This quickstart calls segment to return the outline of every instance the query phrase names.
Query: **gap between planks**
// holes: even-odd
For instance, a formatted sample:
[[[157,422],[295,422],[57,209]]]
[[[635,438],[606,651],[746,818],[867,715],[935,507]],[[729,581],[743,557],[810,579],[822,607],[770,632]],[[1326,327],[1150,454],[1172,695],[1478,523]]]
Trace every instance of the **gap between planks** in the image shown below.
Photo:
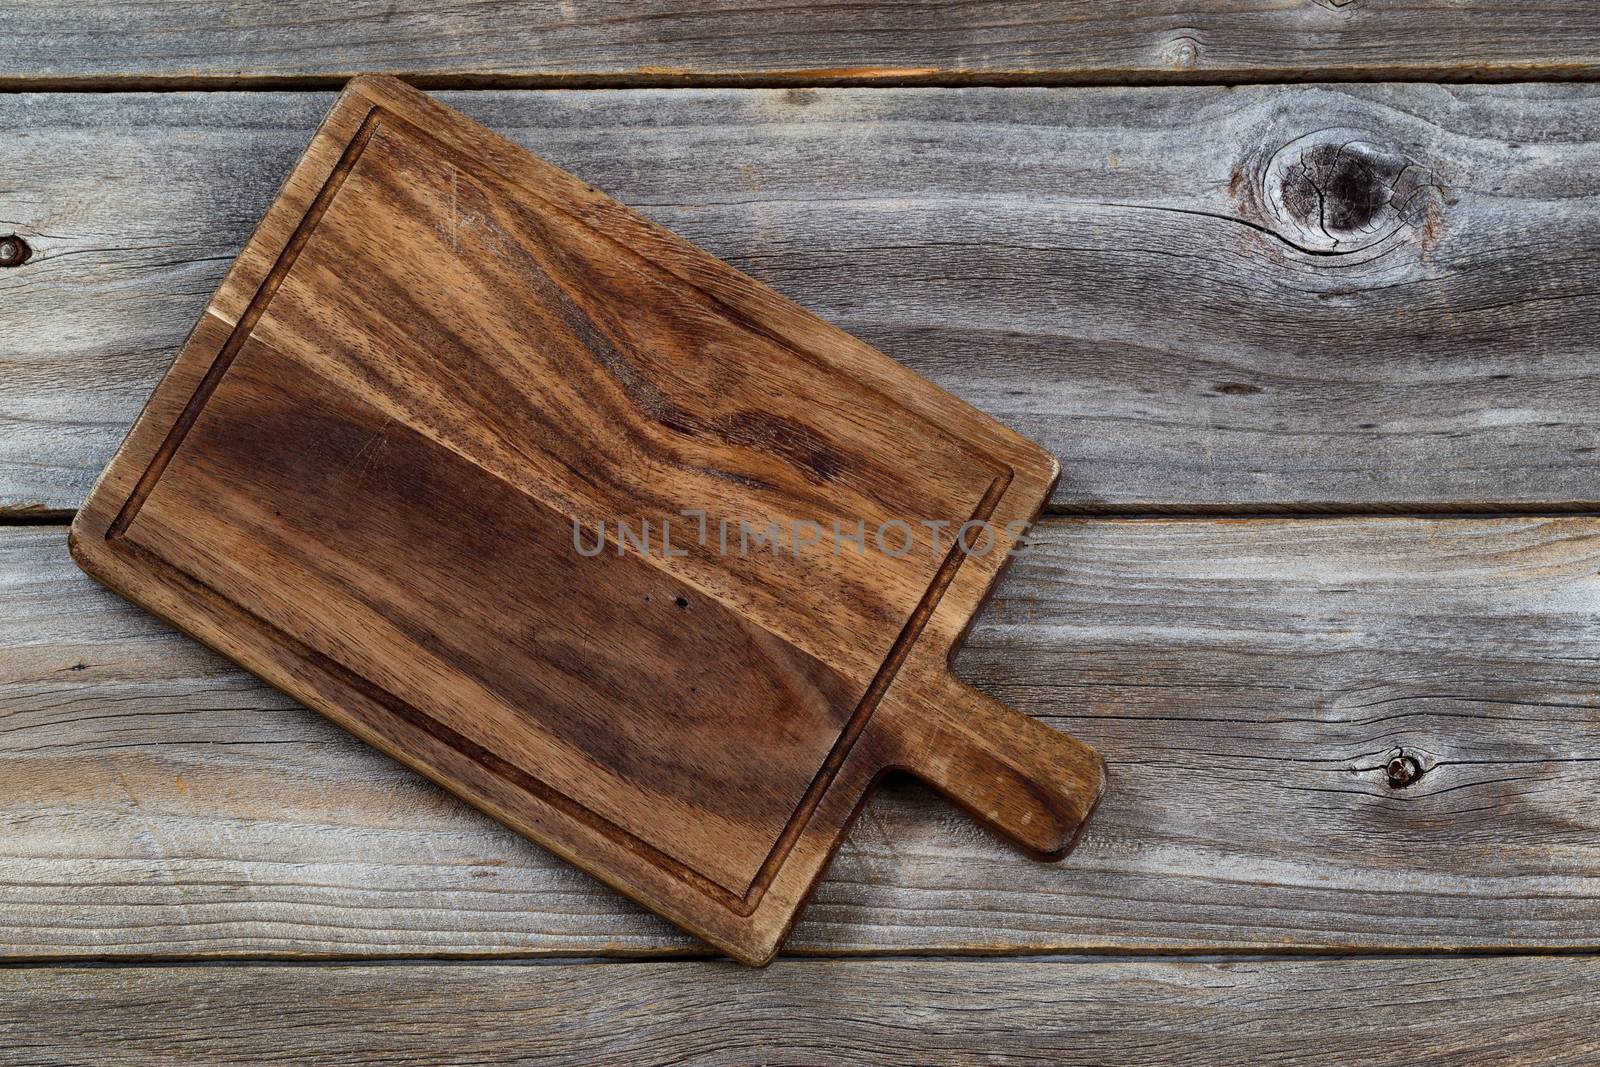
[[[1235,951],[1218,947],[1082,950],[1068,953],[1046,950],[1011,949],[1000,951],[801,950],[780,952],[774,962],[892,962],[998,964],[1075,964],[1087,966],[1125,962],[1200,964],[1285,964],[1312,961],[1367,962],[1423,960],[1590,959],[1600,957],[1600,945],[1586,947],[1525,945],[1501,948],[1433,949],[1406,948],[1387,951],[1370,948],[1346,951],[1326,948],[1292,949],[1270,952],[1245,947]],[[648,965],[670,963],[733,962],[717,952],[679,951],[650,954],[547,953],[397,955],[387,956],[364,953],[306,955],[302,956],[259,954],[116,956],[77,955],[56,957],[0,958],[0,971],[92,969],[142,969],[159,970],[237,967],[334,968],[357,966],[466,968],[484,966]]]
[[[1047,504],[1037,520],[1086,518],[1135,521],[1180,519],[1243,520],[1285,520],[1358,519],[1365,518],[1435,520],[1479,520],[1503,518],[1600,518],[1600,501],[1561,502],[1543,501],[1495,503],[1467,502],[1455,504],[1395,502],[1391,504],[1309,503],[1284,505],[1236,503],[1169,505],[1145,508],[1116,505],[1099,506],[1092,504]],[[77,514],[76,509],[38,509],[8,510],[0,507],[0,526],[70,526]]]
[[[1509,65],[1473,70],[1456,67],[1287,68],[1271,70],[1175,70],[982,72],[953,70],[881,69],[803,70],[753,73],[647,72],[576,72],[521,74],[442,74],[382,71],[426,92],[485,90],[780,89],[803,88],[1155,88],[1175,86],[1202,88],[1314,84],[1404,84],[1437,85],[1600,82],[1600,64],[1529,66]],[[108,93],[336,91],[357,75],[379,71],[353,71],[339,74],[297,75],[180,76],[158,75],[60,76],[0,76],[0,93]]]

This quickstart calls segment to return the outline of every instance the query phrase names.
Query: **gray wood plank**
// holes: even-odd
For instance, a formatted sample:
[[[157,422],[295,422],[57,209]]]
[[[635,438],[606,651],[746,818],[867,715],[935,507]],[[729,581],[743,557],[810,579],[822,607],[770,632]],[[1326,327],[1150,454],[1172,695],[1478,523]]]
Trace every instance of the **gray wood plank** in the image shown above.
[[[448,93],[449,101],[645,211],[1050,447],[1066,465],[1056,507],[1080,510],[1561,507],[1600,500],[1600,361],[1594,359],[1600,239],[1600,87],[1435,85],[1055,90],[688,90]],[[0,96],[0,119],[21,159],[0,184],[0,224],[33,242],[35,258],[0,278],[0,509],[73,509],[103,465],[328,104],[325,93]]]
[[[1057,866],[1024,858],[919,787],[895,783],[867,807],[789,942],[794,952],[1600,948],[1600,717],[1600,519],[1050,520],[1003,585],[956,666],[975,685],[1100,747],[1110,766],[1110,789],[1074,854]],[[68,561],[61,528],[0,528],[0,952],[7,958],[652,953],[697,950],[692,940],[374,753],[91,583]],[[1418,762],[1421,779],[1397,789],[1385,769],[1396,749]]]
[[[780,961],[761,974],[722,963],[567,963],[538,965],[246,966],[0,969],[0,1064],[114,1064],[436,1064],[537,1062],[543,1064],[1145,1064],[1587,1064],[1600,1055],[1600,963],[1591,957],[1353,960],[826,960]]]
[[[428,81],[472,79],[547,84],[965,81],[1280,80],[1311,77],[1451,78],[1592,76],[1600,66],[1600,24],[1587,0],[1505,0],[1464,4],[1454,0],[1025,0],[830,0],[798,6],[776,0],[683,3],[679,0],[588,0],[398,4],[359,0],[333,10],[307,0],[235,0],[221,17],[212,5],[190,2],[130,5],[103,0],[0,3],[0,86],[169,84],[214,86],[232,79],[304,81],[375,70]]]

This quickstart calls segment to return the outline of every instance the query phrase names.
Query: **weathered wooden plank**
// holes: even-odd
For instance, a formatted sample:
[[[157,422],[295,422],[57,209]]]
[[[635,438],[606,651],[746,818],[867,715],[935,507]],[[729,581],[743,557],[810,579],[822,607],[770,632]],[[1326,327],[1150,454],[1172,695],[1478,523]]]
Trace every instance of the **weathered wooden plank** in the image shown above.
[[[555,963],[539,965],[241,966],[38,968],[0,970],[0,1060],[10,1065],[75,1063],[198,1064],[320,1063],[763,1064],[1222,1064],[1359,1062],[1365,1064],[1586,1064],[1600,1054],[1600,962],[1588,957],[1187,961],[1181,960],[789,960],[757,976],[722,963]]]
[[[1109,764],[1110,789],[1075,852],[1061,866],[1031,862],[916,786],[893,786],[867,807],[789,942],[798,951],[1557,947],[1600,946],[1600,798],[1596,797],[1600,519],[1050,521],[981,619],[956,667],[977,687],[1098,746]],[[692,941],[92,585],[68,561],[59,527],[0,530],[0,952],[14,959],[90,956],[647,953],[693,949]],[[1415,759],[1421,778],[1396,788],[1385,768],[1396,753]]]
[[[1269,80],[1315,77],[1451,78],[1592,76],[1600,67],[1600,26],[1586,0],[1528,0],[1464,5],[1450,0],[1126,0],[1122,2],[919,0],[841,0],[798,7],[775,0],[686,4],[676,0],[534,2],[397,5],[364,0],[332,12],[307,0],[230,2],[222,18],[208,5],[8,0],[0,6],[0,85],[224,85],[228,79],[305,82],[367,71],[399,73],[428,82],[483,80],[524,84],[741,84],[857,82]]]
[[[1122,89],[518,92],[448,94],[447,100],[725,257],[1052,449],[1066,466],[1056,505],[1082,509],[1248,508],[1594,502],[1600,478],[1600,377],[1593,351],[1600,223],[1600,89],[1589,86],[1401,86]],[[323,94],[8,95],[0,113],[23,157],[0,188],[0,223],[34,244],[33,259],[0,275],[0,507],[76,507],[329,103]]]

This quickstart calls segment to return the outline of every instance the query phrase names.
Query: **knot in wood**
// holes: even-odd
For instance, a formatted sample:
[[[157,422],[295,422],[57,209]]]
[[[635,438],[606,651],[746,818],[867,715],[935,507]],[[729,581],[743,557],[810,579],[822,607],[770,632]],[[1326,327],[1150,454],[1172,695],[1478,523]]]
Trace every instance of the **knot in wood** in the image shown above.
[[[1345,255],[1412,235],[1430,242],[1437,227],[1440,188],[1431,171],[1400,151],[1356,130],[1329,129],[1291,141],[1272,155],[1263,175],[1264,197],[1277,231],[1289,242],[1312,254]]]
[[[13,267],[20,266],[28,261],[32,253],[31,248],[23,238],[15,234],[0,236],[0,267]]]
[[[1200,54],[1199,42],[1195,38],[1184,35],[1171,40],[1162,50],[1161,59],[1164,65],[1170,69],[1181,70],[1192,70],[1199,64]]]
[[[1388,784],[1394,789],[1403,789],[1415,783],[1424,774],[1420,763],[1414,756],[1407,754],[1402,750],[1395,750],[1390,756],[1385,768]]]

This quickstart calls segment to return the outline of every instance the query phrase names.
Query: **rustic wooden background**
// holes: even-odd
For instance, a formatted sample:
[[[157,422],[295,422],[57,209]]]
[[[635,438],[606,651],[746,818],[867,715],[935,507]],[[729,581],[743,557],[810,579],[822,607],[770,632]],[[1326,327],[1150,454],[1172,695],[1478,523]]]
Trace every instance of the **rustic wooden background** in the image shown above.
[[[0,270],[0,1062],[711,1062],[1456,1062],[1592,1062],[1600,1053],[1600,700],[1600,13],[1590,0],[1202,0],[464,3],[441,6],[253,0],[221,4],[0,1],[0,229],[31,246],[28,262]],[[1066,471],[1034,554],[1010,575],[957,665],[973,684],[1102,748],[1111,790],[1076,853],[1059,867],[1026,860],[911,783],[896,783],[866,810],[777,965],[740,970],[90,583],[66,557],[65,526],[345,77],[366,69],[399,73],[689,237],[1054,449]]]

